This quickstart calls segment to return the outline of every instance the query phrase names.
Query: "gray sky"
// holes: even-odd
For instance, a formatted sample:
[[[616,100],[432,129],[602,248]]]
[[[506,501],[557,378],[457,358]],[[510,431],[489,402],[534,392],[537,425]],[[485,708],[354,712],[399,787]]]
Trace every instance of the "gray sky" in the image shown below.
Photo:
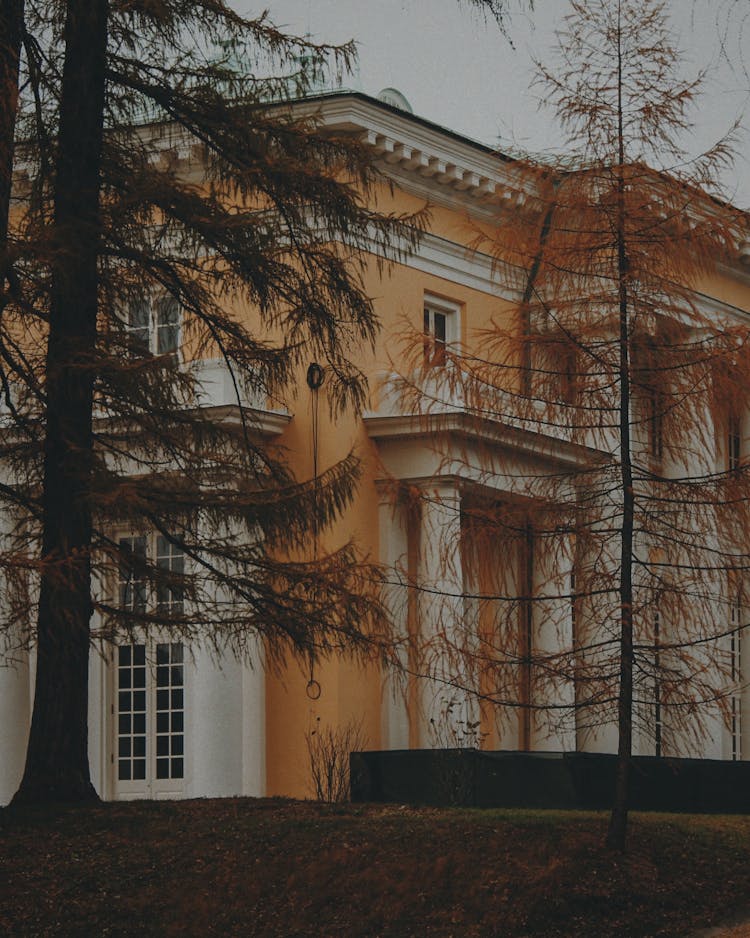
[[[298,34],[309,32],[317,39],[338,42],[353,38],[359,45],[359,70],[347,84],[374,96],[386,86],[396,87],[409,99],[415,113],[475,139],[512,150],[539,151],[561,148],[561,139],[548,113],[539,110],[538,92],[529,91],[534,59],[551,55],[555,26],[568,8],[567,0],[537,0],[534,14],[513,13],[508,32],[516,48],[511,47],[495,25],[456,0],[266,0],[262,5],[249,0],[234,0],[241,11],[255,14],[266,5],[274,22]],[[667,4],[681,48],[685,50],[688,75],[700,68],[710,69],[704,93],[694,114],[695,132],[687,147],[698,153],[724,134],[738,115],[746,114],[745,122],[750,125],[750,0],[670,0]],[[736,204],[750,208],[750,132],[743,128],[734,173],[724,180],[728,195]]]

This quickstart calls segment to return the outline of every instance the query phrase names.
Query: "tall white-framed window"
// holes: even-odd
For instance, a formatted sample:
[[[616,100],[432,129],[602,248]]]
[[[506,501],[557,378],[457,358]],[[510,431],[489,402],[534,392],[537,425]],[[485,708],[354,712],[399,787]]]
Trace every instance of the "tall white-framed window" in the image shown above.
[[[120,797],[137,796],[150,797],[181,792],[184,778],[185,730],[185,699],[184,648],[181,642],[142,641],[118,645],[115,650],[115,694],[114,715],[115,750],[113,756],[116,795]]]
[[[179,303],[176,298],[168,294],[146,294],[130,301],[127,308],[127,322],[128,330],[136,346],[154,355],[176,355],[179,349],[181,316]]]
[[[154,560],[158,568],[178,576],[184,574],[185,560],[183,551],[167,537],[161,534],[141,535],[121,537],[119,543],[121,558],[118,580],[118,608],[136,612],[144,612],[150,603],[145,576],[145,566],[148,559]],[[183,608],[183,593],[179,585],[172,583],[158,582],[152,601],[160,613],[181,613]]]
[[[460,305],[428,294],[425,296],[423,308],[423,336],[424,364],[425,368],[438,368],[445,367],[448,361],[448,348],[459,341],[460,333]]]
[[[113,650],[112,671],[112,748],[111,761],[114,798],[167,797],[181,794],[185,786],[185,648],[182,642],[172,640],[162,630],[147,636],[136,628],[132,638],[117,644]],[[150,608],[162,612],[180,613],[183,607],[183,592],[174,584],[158,584],[153,592],[148,589],[144,567],[148,559],[154,561],[158,567],[176,574],[184,572],[184,554],[164,535],[153,533],[126,536],[119,539],[123,557],[118,573],[117,600],[120,607],[129,611],[147,613]]]

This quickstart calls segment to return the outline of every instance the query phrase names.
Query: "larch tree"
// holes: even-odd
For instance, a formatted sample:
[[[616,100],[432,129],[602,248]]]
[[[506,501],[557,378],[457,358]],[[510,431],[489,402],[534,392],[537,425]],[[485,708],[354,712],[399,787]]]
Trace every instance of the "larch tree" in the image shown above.
[[[23,0],[4,0],[0,7],[0,267],[1,304],[6,292],[5,288],[9,259],[7,255],[7,238],[11,192],[16,118],[18,107],[18,91],[23,22]]]
[[[269,449],[256,433],[253,400],[292,400],[310,361],[324,368],[324,391],[333,410],[362,405],[366,385],[355,358],[374,338],[377,323],[360,275],[369,256],[393,257],[414,243],[422,220],[377,214],[366,203],[377,176],[358,140],[321,130],[311,107],[304,114],[289,106],[329,68],[347,68],[354,49],[321,45],[282,34],[266,17],[244,19],[220,0],[68,0],[3,2],[1,144],[0,195],[5,206],[12,161],[14,192],[2,243],[3,289],[0,329],[0,384],[3,407],[3,629],[8,641],[36,648],[35,698],[25,770],[16,801],[94,799],[87,754],[88,661],[91,648],[152,632],[246,654],[262,641],[272,663],[290,654],[313,659],[339,650],[362,656],[389,654],[388,623],[374,589],[379,572],[359,557],[354,544],[312,551],[312,541],[351,499],[359,473],[354,453],[313,480],[295,479],[279,450]],[[230,414],[204,409],[204,358],[221,361],[235,392]],[[163,556],[152,556],[142,547],[146,532],[158,533]],[[22,101],[14,138],[17,88]]]
[[[425,415],[439,429],[440,415],[460,411],[476,423],[464,450],[446,449],[440,471],[465,480],[461,509],[463,583],[450,573],[457,545],[445,545],[443,584],[418,583],[419,591],[441,605],[439,634],[419,637],[412,666],[441,686],[453,718],[461,711],[460,732],[472,740],[485,733],[508,748],[532,748],[555,736],[561,748],[584,748],[608,727],[619,752],[608,843],[615,850],[625,846],[634,727],[656,755],[699,753],[701,737],[724,722],[739,747],[737,709],[743,681],[740,654],[750,518],[750,478],[743,452],[750,381],[750,335],[746,312],[710,299],[711,279],[721,264],[739,264],[738,242],[747,237],[747,218],[716,197],[715,172],[728,158],[727,142],[692,160],[681,149],[700,81],[683,81],[662,6],[657,0],[575,0],[558,38],[557,61],[540,65],[540,89],[569,135],[570,154],[559,162],[519,163],[519,178],[526,178],[526,203],[477,233],[476,248],[495,255],[497,278],[504,277],[520,299],[515,311],[499,310],[492,326],[451,347],[431,334],[406,336],[416,350],[412,368],[399,383],[403,408]]]

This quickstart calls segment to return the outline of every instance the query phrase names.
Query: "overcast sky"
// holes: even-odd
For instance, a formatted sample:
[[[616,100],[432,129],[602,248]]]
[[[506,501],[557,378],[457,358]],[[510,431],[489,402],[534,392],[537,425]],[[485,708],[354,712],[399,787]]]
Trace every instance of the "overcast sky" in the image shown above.
[[[508,28],[514,47],[502,36],[493,21],[486,22],[467,5],[454,0],[265,0],[234,0],[237,7],[250,14],[268,6],[272,20],[298,34],[311,33],[316,39],[335,42],[355,38],[359,48],[359,71],[347,81],[350,86],[375,96],[383,87],[395,87],[407,97],[415,113],[482,142],[514,150],[541,151],[560,148],[562,142],[548,113],[539,110],[538,92],[528,90],[534,73],[533,60],[551,55],[555,27],[568,8],[567,0],[536,0],[534,14],[523,15],[516,6]],[[706,66],[711,72],[695,115],[695,138],[689,145],[698,152],[720,138],[737,116],[746,113],[746,123],[750,125],[750,0],[670,0],[667,5],[686,56],[687,73]],[[750,132],[744,127],[734,174],[726,180],[729,197],[738,204],[750,208]]]

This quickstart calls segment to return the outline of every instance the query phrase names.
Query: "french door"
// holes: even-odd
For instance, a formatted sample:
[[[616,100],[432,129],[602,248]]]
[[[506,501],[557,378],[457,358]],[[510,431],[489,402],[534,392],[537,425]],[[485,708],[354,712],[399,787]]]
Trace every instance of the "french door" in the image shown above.
[[[145,798],[176,797],[183,793],[185,774],[185,681],[184,650],[182,642],[147,641],[118,645],[114,651],[113,752],[114,798]]]

